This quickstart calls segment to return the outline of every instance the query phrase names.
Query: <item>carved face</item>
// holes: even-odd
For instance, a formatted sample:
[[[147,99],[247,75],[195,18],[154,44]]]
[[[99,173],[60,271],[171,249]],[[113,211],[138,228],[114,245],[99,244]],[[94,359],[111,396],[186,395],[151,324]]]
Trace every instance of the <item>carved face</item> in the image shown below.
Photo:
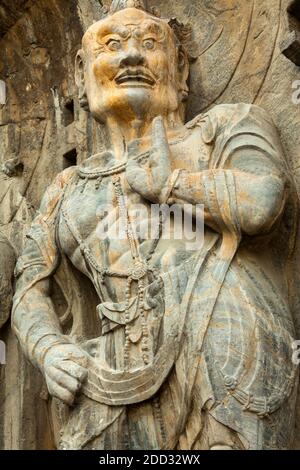
[[[83,39],[83,50],[78,53],[77,60],[77,76],[76,80],[79,87],[85,87],[90,109],[95,118],[103,122],[112,114],[125,121],[129,121],[133,119],[151,119],[158,115],[166,115],[177,110],[181,101],[180,90],[185,87],[188,73],[187,62],[176,46],[174,33],[167,23],[151,16],[143,11],[133,8],[129,8],[118,12],[104,20],[100,21],[89,28]]]

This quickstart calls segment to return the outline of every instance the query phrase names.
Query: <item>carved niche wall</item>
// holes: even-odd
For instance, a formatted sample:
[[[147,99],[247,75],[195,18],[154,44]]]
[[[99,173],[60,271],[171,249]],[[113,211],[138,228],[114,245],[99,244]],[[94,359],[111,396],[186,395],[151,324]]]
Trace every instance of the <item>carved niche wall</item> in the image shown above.
[[[79,107],[74,80],[74,61],[84,30],[103,15],[103,6],[109,6],[110,1],[84,0],[20,0],[13,2],[2,0],[0,4],[0,79],[6,83],[7,103],[0,106],[0,161],[4,171],[1,177],[11,193],[19,194],[17,207],[22,204],[21,213],[10,208],[11,216],[1,222],[0,231],[4,233],[17,254],[21,247],[24,238],[15,239],[21,225],[24,232],[34,211],[38,208],[42,195],[49,184],[62,169],[83,161],[89,156],[105,147],[106,137],[104,130],[96,127],[88,114]],[[187,120],[217,104],[242,102],[256,104],[264,108],[272,117],[279,130],[290,167],[300,191],[300,102],[296,95],[297,80],[300,80],[300,68],[281,51],[291,32],[291,16],[297,2],[285,0],[177,0],[151,0],[151,5],[167,17],[177,17],[187,24],[184,39],[192,60]],[[47,391],[39,374],[24,358],[7,321],[0,329],[0,338],[7,346],[7,365],[1,366],[0,381],[0,448],[37,449],[52,449],[53,445],[48,417]],[[298,295],[292,298],[298,338],[300,338],[300,303]],[[53,294],[62,310],[67,308],[58,287]],[[300,449],[300,430],[296,429],[295,448]],[[0,210],[4,203],[0,190]],[[300,274],[293,282],[299,286]],[[299,252],[294,262],[300,263]],[[291,286],[291,291],[296,292],[295,286]]]

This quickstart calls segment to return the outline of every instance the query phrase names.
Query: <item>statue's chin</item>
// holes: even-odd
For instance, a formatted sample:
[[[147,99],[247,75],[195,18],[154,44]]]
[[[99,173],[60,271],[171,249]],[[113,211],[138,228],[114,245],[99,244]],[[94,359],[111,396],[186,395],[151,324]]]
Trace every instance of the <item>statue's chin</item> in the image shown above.
[[[151,107],[153,100],[153,95],[152,90],[146,87],[140,86],[135,86],[127,86],[122,89],[122,100],[126,109],[126,105],[128,108],[128,112],[132,111],[138,118],[140,118],[149,112],[149,107]]]
[[[105,121],[104,116],[111,116],[116,115],[118,119],[122,118],[127,121],[131,121],[135,119],[139,119],[143,120],[147,118],[147,116],[151,115],[157,101],[153,92],[153,90],[142,86],[126,86],[120,87],[112,93],[106,95],[102,95],[101,101],[97,101],[97,100],[90,102],[90,108],[93,115],[96,119],[102,118],[101,121]]]
[[[159,115],[165,114],[165,110],[170,109],[172,112],[178,108],[178,102],[176,94],[171,94],[165,89],[152,88],[142,85],[134,84],[132,85],[125,85],[106,90],[99,93],[90,94],[89,104],[90,110],[94,118],[98,121],[104,123],[110,115],[110,118],[114,116],[119,120],[129,122],[135,120],[148,121]]]

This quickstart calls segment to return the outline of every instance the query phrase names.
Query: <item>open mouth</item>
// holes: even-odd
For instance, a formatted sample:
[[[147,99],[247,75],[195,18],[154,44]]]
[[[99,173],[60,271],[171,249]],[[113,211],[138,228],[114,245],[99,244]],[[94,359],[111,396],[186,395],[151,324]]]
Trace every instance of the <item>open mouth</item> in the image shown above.
[[[154,86],[155,82],[154,78],[149,74],[143,71],[139,70],[126,70],[120,74],[115,78],[115,82],[119,85],[134,86],[145,86],[152,87]]]

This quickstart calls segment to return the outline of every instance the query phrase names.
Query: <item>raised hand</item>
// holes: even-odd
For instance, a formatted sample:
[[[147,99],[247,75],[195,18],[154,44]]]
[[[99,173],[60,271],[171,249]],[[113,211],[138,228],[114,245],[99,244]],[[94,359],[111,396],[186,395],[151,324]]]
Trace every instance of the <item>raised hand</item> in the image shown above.
[[[71,344],[63,344],[61,345],[56,345],[47,352],[44,362],[44,373],[49,393],[53,396],[59,399],[64,403],[70,406],[74,403],[75,398],[88,374],[87,367],[88,358],[81,349],[75,345]]]
[[[135,158],[139,154],[138,141],[133,141],[129,144],[128,153],[128,159],[126,171],[127,180],[133,191],[137,192],[143,197],[155,203],[165,203],[165,196],[168,191],[168,182],[171,174],[170,151],[163,119],[160,115],[153,120],[152,129],[152,146],[149,159],[149,167],[143,168]]]

